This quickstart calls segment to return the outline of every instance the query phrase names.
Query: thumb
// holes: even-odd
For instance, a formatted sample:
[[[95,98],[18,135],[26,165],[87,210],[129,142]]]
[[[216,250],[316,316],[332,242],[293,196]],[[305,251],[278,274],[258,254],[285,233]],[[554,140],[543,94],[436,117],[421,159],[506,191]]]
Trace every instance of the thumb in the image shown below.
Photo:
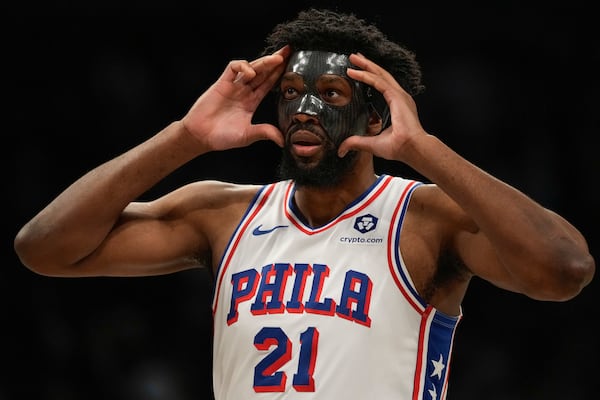
[[[253,132],[251,133],[257,137],[256,141],[257,140],[270,140],[276,143],[281,149],[284,145],[284,141],[283,136],[280,130],[274,126],[265,122],[260,124],[252,125],[253,126],[249,129]]]
[[[341,158],[345,156],[349,151],[354,150],[358,150],[367,151],[372,153],[373,146],[372,145],[372,137],[352,135],[345,139],[340,145],[338,149],[338,156]]]

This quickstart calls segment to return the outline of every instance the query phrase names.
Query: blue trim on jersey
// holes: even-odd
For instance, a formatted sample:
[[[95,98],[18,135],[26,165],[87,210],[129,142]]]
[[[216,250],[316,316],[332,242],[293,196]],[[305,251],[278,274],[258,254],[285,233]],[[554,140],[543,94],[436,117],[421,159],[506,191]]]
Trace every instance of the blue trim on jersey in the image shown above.
[[[214,275],[213,279],[214,279],[213,283],[217,289],[218,281],[223,263],[225,258],[229,252],[232,242],[237,236],[237,234],[247,217],[261,198],[263,194],[270,185],[268,184],[262,186],[257,192],[252,199],[230,238],[227,244],[219,262],[217,270]],[[212,300],[214,305],[215,297],[219,290],[213,290],[213,298]]]
[[[412,194],[416,188],[424,184],[421,182],[417,182],[407,192],[403,203],[395,230],[396,232],[394,242],[394,253],[396,268],[404,283],[404,287],[408,289],[416,300],[421,304],[424,309],[429,304],[420,296],[412,284],[410,284],[411,280],[406,275],[402,266],[403,264],[400,255],[400,248],[399,241],[400,243],[401,230],[404,219]]]
[[[448,316],[432,308],[434,314],[431,318],[427,343],[425,372],[423,386],[423,398],[440,399],[445,398],[445,393],[447,384],[449,377],[449,368],[451,360],[451,353],[456,327],[462,316],[452,317]]]

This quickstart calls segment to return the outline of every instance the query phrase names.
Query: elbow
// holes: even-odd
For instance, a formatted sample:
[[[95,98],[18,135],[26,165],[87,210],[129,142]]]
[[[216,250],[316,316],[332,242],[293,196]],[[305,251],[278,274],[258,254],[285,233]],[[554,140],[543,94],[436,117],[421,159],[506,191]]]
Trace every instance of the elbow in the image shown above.
[[[589,252],[576,257],[572,257],[568,260],[564,260],[560,265],[556,265],[555,269],[556,273],[551,275],[555,278],[551,280],[554,282],[547,287],[552,289],[543,296],[546,300],[557,301],[561,302],[571,300],[580,294],[585,287],[589,285],[593,278],[595,273],[595,261]]]
[[[47,254],[44,253],[44,245],[43,240],[36,239],[37,236],[31,233],[25,225],[16,235],[13,242],[13,248],[21,263],[31,271],[40,275],[49,276],[58,276],[60,275],[58,267],[53,267],[51,262],[52,258]]]
[[[13,247],[15,252],[19,258],[22,264],[29,268],[30,267],[29,262],[29,258],[30,258],[29,254],[31,253],[29,249],[31,248],[30,241],[26,232],[26,227],[20,229],[14,239],[13,243]]]
[[[579,294],[584,288],[590,284],[595,274],[595,261],[592,255],[588,253],[586,254],[570,264],[569,268],[571,280],[573,288],[571,295],[568,299],[572,298]]]
[[[39,274],[44,274],[44,270],[41,266],[39,262],[36,258],[35,250],[36,246],[31,239],[27,232],[25,227],[19,231],[15,237],[13,242],[13,246],[14,250],[20,261],[23,265],[32,271]]]

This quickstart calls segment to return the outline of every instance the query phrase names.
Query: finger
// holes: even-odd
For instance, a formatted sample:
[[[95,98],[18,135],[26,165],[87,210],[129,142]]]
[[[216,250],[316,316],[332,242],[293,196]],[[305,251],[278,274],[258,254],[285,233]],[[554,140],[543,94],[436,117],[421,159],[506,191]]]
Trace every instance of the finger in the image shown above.
[[[276,83],[283,72],[285,65],[283,57],[278,55],[276,56],[270,56],[266,59],[262,59],[256,64],[252,65],[256,75],[251,79],[245,82],[254,90],[256,94],[263,95],[270,91],[275,83]]]
[[[392,75],[388,71],[359,54],[351,54],[351,62],[358,66],[360,69],[347,69],[348,76],[356,80],[366,83],[366,84],[375,88],[379,91],[382,92],[389,87],[396,89],[401,87]]]
[[[259,73],[264,69],[271,69],[276,66],[280,64],[288,57],[291,52],[291,49],[289,45],[286,45],[273,53],[259,58],[249,64]]]
[[[251,67],[256,71],[256,73],[259,77],[269,73],[280,66],[284,63],[284,57],[279,54],[274,54],[262,57],[250,63]]]
[[[348,152],[352,150],[365,151],[372,153],[374,148],[373,143],[375,139],[374,137],[352,135],[343,141],[340,145],[338,149],[338,156],[341,158],[345,156]]]
[[[282,62],[274,68],[269,71],[262,74],[261,75],[258,80],[260,81],[259,85],[254,88],[259,94],[264,95],[269,92],[278,81],[283,73],[286,65]]]
[[[284,145],[284,140],[283,135],[279,129],[272,125],[265,123],[260,124],[256,124],[249,127],[248,134],[253,138],[252,141],[266,140],[270,140],[276,143],[281,149]]]
[[[248,74],[254,75],[254,73],[248,62],[245,60],[231,60],[228,64],[222,73],[220,79],[229,82],[240,81],[242,76],[248,76]]]
[[[284,59],[288,57],[291,53],[291,47],[290,45],[286,45],[284,46],[273,53],[273,54],[277,54],[282,56]]]
[[[230,68],[233,73],[233,79],[230,78],[233,83],[238,83],[245,84],[252,80],[256,76],[256,72],[249,62],[245,60],[238,60],[240,61],[235,61],[230,64]]]
[[[228,81],[236,83],[241,83],[245,84],[255,79],[260,75],[264,76],[265,71],[269,72],[281,65],[291,52],[290,46],[286,45],[273,53],[273,54],[264,56],[251,62],[244,60],[233,60],[229,62],[228,66],[222,74],[222,78]],[[264,80],[258,80],[253,86],[259,86]]]
[[[363,55],[359,53],[354,53],[349,56],[349,60],[355,65],[359,67],[362,70],[370,72],[375,74],[384,76],[385,75],[391,77],[391,74],[386,70],[374,62],[370,60]]]
[[[354,69],[348,69],[347,74],[350,78],[364,83],[369,86],[373,87],[379,91],[383,93],[385,89],[392,88],[396,88],[400,85],[395,81],[393,77],[380,75],[369,71],[358,70]]]

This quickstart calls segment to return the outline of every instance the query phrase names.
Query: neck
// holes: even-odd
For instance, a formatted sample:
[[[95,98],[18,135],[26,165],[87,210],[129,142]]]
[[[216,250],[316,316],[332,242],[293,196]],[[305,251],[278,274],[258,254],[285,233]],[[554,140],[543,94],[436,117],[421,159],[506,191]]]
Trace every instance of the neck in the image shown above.
[[[352,202],[369,188],[374,183],[377,178],[374,172],[372,156],[360,155],[360,157],[354,169],[343,178],[340,183],[332,187],[320,188],[301,186],[297,186],[294,197],[294,201],[297,208],[310,226],[315,227],[324,225],[329,222],[338,215]]]

